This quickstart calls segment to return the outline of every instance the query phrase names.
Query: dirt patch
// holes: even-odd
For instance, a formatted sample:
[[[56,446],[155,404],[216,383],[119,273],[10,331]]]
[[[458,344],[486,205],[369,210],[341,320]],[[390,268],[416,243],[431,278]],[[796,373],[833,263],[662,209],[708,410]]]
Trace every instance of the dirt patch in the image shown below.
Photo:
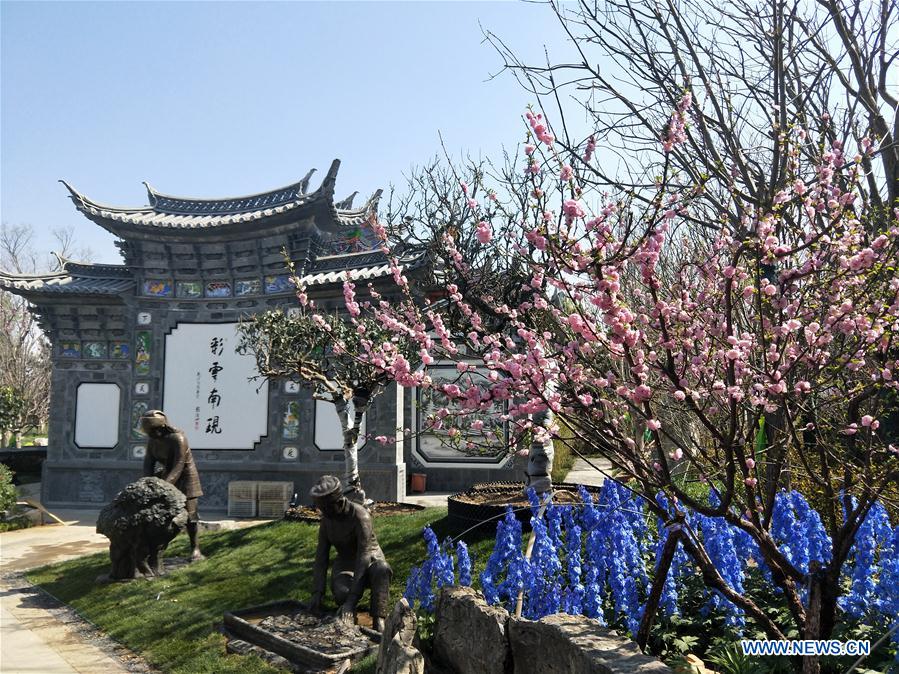
[[[526,507],[530,505],[528,499],[523,493],[520,485],[511,485],[507,487],[486,487],[480,490],[477,486],[467,491],[453,496],[458,502],[475,505],[510,506],[514,509],[521,507]],[[572,505],[582,503],[582,499],[576,490],[558,489],[553,493],[553,503],[558,504]]]
[[[259,627],[296,644],[327,655],[339,655],[358,649],[360,641],[364,643],[369,639],[357,626],[344,624],[332,618],[319,618],[303,612],[284,615],[268,616],[258,623]]]
[[[424,509],[424,506],[415,504],[401,503],[389,501],[377,501],[371,506],[370,511],[373,517],[384,517],[413,514]],[[320,522],[320,514],[318,510],[312,506],[297,506],[287,510],[284,517],[285,520],[315,523]]]
[[[467,490],[450,496],[447,500],[449,520],[459,526],[473,528],[485,525],[495,527],[497,521],[505,517],[507,508],[511,508],[516,518],[521,522],[524,529],[529,531],[531,514],[531,507],[520,482],[503,482],[477,483]],[[553,503],[562,506],[578,506],[582,503],[579,488],[583,486],[595,501],[600,493],[601,488],[597,486],[587,486],[568,483],[558,483],[554,485]]]

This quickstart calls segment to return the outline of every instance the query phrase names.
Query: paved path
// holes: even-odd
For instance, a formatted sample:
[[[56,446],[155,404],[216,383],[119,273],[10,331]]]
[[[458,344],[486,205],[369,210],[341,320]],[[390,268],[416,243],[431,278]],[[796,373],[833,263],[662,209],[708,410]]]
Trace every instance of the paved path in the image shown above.
[[[94,531],[98,511],[60,510],[53,513],[68,524],[41,526],[0,534],[0,674],[112,674],[131,671],[149,672],[148,666],[125,649],[98,634],[73,612],[33,586],[22,577],[22,572],[45,565],[97,552],[108,550],[109,540]],[[249,520],[237,522],[211,517],[211,528],[228,528],[250,526],[262,521]]]
[[[0,637],[0,671],[4,674],[24,673],[55,674],[111,674],[129,671],[123,664],[94,644],[86,643],[78,628],[77,618],[25,581],[19,573],[40,566],[108,549],[108,539],[95,532],[96,511],[63,511],[56,514],[69,524],[42,526],[0,534]]]
[[[602,486],[606,476],[611,473],[612,466],[607,460],[597,457],[588,459],[596,468],[592,467],[587,461],[581,458],[577,458],[563,481],[570,483],[587,485]]]

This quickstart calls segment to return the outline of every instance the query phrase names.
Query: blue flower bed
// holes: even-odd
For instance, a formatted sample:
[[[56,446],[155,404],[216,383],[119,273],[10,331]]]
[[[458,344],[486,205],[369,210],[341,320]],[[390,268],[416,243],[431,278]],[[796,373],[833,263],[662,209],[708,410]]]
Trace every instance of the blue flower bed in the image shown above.
[[[539,499],[531,492],[532,526],[535,537],[531,558],[526,559],[521,525],[510,508],[498,524],[494,547],[478,580],[487,602],[514,611],[521,593],[523,617],[534,619],[557,612],[585,615],[636,634],[659,559],[669,530],[649,512],[643,499],[616,481],[607,480],[596,502],[581,488],[582,505],[573,506],[548,504],[543,517],[538,517]],[[845,593],[840,600],[841,617],[884,633],[899,616],[899,526],[891,527],[886,510],[878,503],[873,506],[860,528],[842,574]],[[737,593],[744,593],[752,575],[753,595],[781,596],[751,536],[719,517],[688,515],[687,524],[697,534],[722,577]],[[825,566],[831,559],[831,541],[818,514],[796,491],[777,495],[770,532],[783,554],[805,574],[814,560]],[[406,586],[406,598],[426,612],[433,611],[436,591],[445,585],[472,584],[472,562],[465,544],[448,539],[441,545],[431,528],[424,529],[428,556],[422,566],[413,568]],[[683,620],[681,603],[687,598],[695,598],[698,586],[702,594],[700,616],[711,616],[739,634],[749,630],[742,610],[717,592],[700,586],[698,571],[680,545],[667,575],[659,609],[662,620]],[[660,494],[656,503],[673,514],[670,504]],[[899,630],[893,634],[894,644],[899,642]]]

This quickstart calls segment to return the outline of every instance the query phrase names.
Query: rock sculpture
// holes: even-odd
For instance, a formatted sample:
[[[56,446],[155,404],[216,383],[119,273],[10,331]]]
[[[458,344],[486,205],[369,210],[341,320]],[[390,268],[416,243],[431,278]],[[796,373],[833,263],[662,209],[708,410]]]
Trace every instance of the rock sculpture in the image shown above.
[[[96,531],[110,539],[110,557],[112,565],[109,580],[132,580],[140,574],[151,577],[163,574],[162,554],[169,543],[187,523],[187,514],[184,494],[168,482],[154,477],[144,477],[130,484],[117,495],[112,502],[102,509],[97,520]]]
[[[401,598],[394,607],[385,624],[376,665],[376,674],[423,674],[425,670],[425,661],[422,653],[418,650],[417,627],[417,619],[414,611],[405,598]]]
[[[355,609],[365,588],[371,588],[371,613],[374,629],[380,631],[389,606],[389,585],[392,572],[375,537],[370,514],[362,505],[348,500],[342,492],[340,480],[333,476],[323,476],[309,493],[322,514],[313,571],[313,591],[310,609],[319,611],[324,594],[331,546],[336,547],[337,555],[331,570],[331,588],[335,602],[340,605],[338,618],[351,624],[355,621]]]

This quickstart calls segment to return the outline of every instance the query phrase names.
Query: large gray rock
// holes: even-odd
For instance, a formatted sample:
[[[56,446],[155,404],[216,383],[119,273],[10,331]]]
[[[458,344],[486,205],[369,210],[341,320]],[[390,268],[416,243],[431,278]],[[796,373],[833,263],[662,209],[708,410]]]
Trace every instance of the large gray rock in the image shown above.
[[[503,607],[489,606],[481,593],[469,587],[449,587],[443,589],[438,599],[435,616],[434,653],[437,660],[457,674],[501,674],[512,671],[512,659],[506,633],[509,614]]]
[[[671,674],[671,670],[657,659],[642,654],[634,642],[618,636],[591,618],[561,614],[554,614],[535,621],[512,618],[508,626],[509,639],[514,657],[514,674],[645,674]]]
[[[97,520],[96,531],[110,538],[110,555],[112,566],[109,578],[115,580],[126,580],[135,578],[139,572],[147,576],[160,575],[162,571],[162,553],[169,543],[187,523],[186,500],[184,494],[168,482],[155,477],[146,477],[133,482],[119,492],[112,502],[102,509]]]
[[[401,598],[395,606],[390,616],[386,619],[382,635],[382,639],[377,660],[376,674],[424,674],[424,657],[416,646],[417,617],[405,598]]]

